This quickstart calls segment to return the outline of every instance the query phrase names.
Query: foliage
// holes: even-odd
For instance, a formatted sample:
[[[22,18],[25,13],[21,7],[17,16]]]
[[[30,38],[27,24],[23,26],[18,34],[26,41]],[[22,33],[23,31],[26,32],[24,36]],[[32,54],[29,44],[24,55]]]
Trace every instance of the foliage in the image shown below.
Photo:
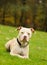
[[[10,25],[17,26],[21,25],[27,27],[34,27],[34,28],[39,30],[43,30],[47,31],[47,0],[0,0],[0,23],[3,24]]]
[[[45,21],[45,9],[43,3],[39,3],[39,5],[38,5],[36,14],[35,21],[35,25],[37,29],[43,30],[43,26]]]

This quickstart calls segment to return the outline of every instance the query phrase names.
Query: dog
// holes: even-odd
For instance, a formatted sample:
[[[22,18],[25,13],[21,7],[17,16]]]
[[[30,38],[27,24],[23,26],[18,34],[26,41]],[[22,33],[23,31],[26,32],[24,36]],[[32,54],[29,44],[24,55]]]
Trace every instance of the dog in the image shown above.
[[[9,51],[10,51],[10,55],[15,56],[17,56],[21,58],[29,58],[29,39],[31,38],[32,34],[34,31],[34,29],[32,28],[19,27],[16,29],[20,32],[19,33],[17,37],[18,38],[14,38],[8,41],[5,45],[5,46],[8,52]]]

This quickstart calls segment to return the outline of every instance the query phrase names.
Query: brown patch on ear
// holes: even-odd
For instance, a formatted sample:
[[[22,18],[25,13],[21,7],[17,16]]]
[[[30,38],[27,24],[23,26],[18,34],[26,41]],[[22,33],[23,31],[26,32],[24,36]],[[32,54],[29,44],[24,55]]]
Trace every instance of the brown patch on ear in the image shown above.
[[[32,28],[31,27],[31,31],[34,33],[35,30]]]
[[[21,26],[19,26],[17,29],[18,30],[19,30],[23,27]]]

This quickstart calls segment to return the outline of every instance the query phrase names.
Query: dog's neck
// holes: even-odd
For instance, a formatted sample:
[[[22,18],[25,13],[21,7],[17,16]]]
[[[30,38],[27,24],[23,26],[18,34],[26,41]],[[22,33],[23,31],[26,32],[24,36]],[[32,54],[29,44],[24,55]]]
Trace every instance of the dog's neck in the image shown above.
[[[25,42],[27,43],[25,45],[22,45],[21,43],[18,39],[17,37],[17,41],[19,45],[19,46],[24,48],[28,46],[29,42]]]
[[[19,40],[18,39],[17,37],[17,41],[20,46],[21,46],[21,44]]]

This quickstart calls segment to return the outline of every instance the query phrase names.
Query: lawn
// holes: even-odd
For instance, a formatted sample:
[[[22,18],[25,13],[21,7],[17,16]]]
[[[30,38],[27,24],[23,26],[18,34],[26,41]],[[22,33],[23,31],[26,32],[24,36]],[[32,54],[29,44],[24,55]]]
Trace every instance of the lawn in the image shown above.
[[[36,35],[35,33],[33,34],[31,39],[30,40],[30,45],[29,43],[30,46],[29,59],[24,59],[14,56],[12,56],[7,52],[5,48],[5,44],[8,40],[12,39],[12,38],[17,36],[18,32],[15,27],[6,26],[0,25],[0,65],[47,65],[47,33],[45,32],[40,31],[36,31]]]

